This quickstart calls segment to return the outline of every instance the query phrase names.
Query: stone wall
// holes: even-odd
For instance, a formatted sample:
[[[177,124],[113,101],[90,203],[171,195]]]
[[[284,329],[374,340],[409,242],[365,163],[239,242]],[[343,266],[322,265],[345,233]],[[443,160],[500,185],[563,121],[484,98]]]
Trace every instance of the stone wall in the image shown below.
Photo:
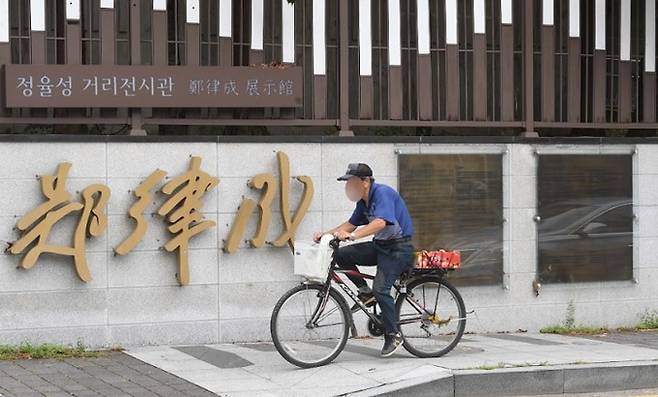
[[[344,196],[343,185],[335,180],[349,162],[362,161],[371,164],[378,181],[397,187],[397,153],[503,153],[504,195],[504,282],[501,286],[460,288],[468,310],[476,310],[468,322],[468,332],[531,330],[563,321],[569,301],[574,303],[577,322],[590,325],[615,326],[636,324],[643,310],[658,307],[658,163],[658,145],[403,144],[379,143],[216,143],[189,142],[51,143],[0,143],[0,241],[16,241],[18,234],[13,228],[20,217],[44,201],[36,175],[54,175],[60,161],[72,162],[67,188],[76,201],[80,191],[94,182],[108,185],[112,193],[108,207],[109,226],[104,235],[87,240],[87,257],[93,280],[85,284],[77,278],[72,258],[46,254],[29,270],[17,268],[21,257],[0,253],[0,343],[41,342],[75,343],[79,340],[90,346],[123,346],[153,344],[190,344],[268,340],[270,312],[280,295],[300,281],[292,273],[292,255],[287,247],[250,248],[246,242],[232,255],[221,250],[243,197],[259,198],[258,193],[245,185],[251,177],[264,172],[278,173],[276,153],[283,150],[290,157],[291,175],[308,175],[314,179],[315,195],[310,208],[297,231],[297,239],[309,239],[314,231],[335,226],[349,217],[353,205]],[[634,206],[637,217],[634,227],[634,281],[544,285],[538,298],[531,287],[537,269],[535,228],[536,184],[536,151],[564,153],[633,153]],[[113,249],[132,232],[134,221],[126,214],[135,200],[131,190],[158,167],[174,177],[187,170],[191,156],[202,156],[202,169],[220,180],[219,187],[205,196],[204,215],[218,224],[190,241],[190,285],[180,287],[176,278],[178,255],[159,249],[170,237],[163,219],[153,215],[158,205],[147,207],[148,230],[142,242],[127,256],[114,256]],[[71,216],[55,226],[49,242],[69,245],[77,218]],[[275,239],[282,229],[277,194],[272,205],[273,215],[267,240]],[[291,180],[291,212],[296,208],[303,184]],[[257,216],[252,217],[243,240],[250,239],[257,225]],[[362,313],[357,318],[360,333],[366,334]],[[163,196],[156,194],[154,200],[161,204]]]

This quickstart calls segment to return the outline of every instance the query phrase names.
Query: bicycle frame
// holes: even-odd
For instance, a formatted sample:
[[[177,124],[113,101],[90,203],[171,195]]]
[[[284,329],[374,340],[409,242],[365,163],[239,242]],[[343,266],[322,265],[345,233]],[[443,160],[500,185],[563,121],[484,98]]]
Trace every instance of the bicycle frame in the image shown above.
[[[336,269],[335,253],[337,245],[334,248],[334,252],[327,279],[323,285],[324,285],[318,304],[306,325],[308,329],[318,327],[317,322],[331,314],[339,308],[334,309],[328,313],[323,313],[327,303],[332,282],[335,282],[368,317],[375,324],[379,327],[383,327],[383,321],[378,318],[374,309],[372,313],[368,309],[360,300],[354,290],[347,285],[338,275],[343,274],[360,278],[367,280],[374,280],[374,276],[356,271]],[[397,321],[399,325],[413,323],[422,319],[423,314],[430,315],[433,314],[413,299],[409,298],[406,292],[406,282],[408,281],[406,277],[401,277],[400,283],[394,283],[394,287],[398,295],[402,295],[418,312],[419,316]],[[350,318],[350,323],[354,322]]]

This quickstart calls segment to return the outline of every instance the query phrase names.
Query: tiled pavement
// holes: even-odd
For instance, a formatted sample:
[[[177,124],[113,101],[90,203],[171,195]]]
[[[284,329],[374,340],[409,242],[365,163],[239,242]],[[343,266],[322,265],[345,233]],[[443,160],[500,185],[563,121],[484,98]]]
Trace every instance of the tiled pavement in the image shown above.
[[[311,396],[316,397],[372,391],[395,383],[445,377],[455,373],[502,366],[507,367],[555,368],[561,365],[630,365],[637,361],[658,362],[658,332],[642,332],[590,337],[570,337],[536,334],[508,334],[466,335],[456,349],[445,357],[433,359],[418,359],[403,351],[388,359],[379,359],[380,339],[351,339],[342,354],[331,364],[321,368],[303,370],[292,366],[281,358],[270,343],[192,346],[161,346],[133,348],[125,352],[112,352],[100,358],[53,360],[21,360],[0,362],[0,396],[237,396]]]
[[[333,363],[322,368],[299,369],[284,361],[270,343],[176,347],[159,346],[130,349],[127,353],[216,393],[229,396],[332,396],[373,390],[396,383],[409,382],[420,377],[431,380],[474,370],[491,374],[490,368],[504,367],[513,370],[537,370],[568,365],[597,366],[631,365],[638,362],[658,363],[658,349],[631,344],[613,343],[605,340],[538,334],[490,334],[486,335],[466,335],[454,351],[442,358],[418,359],[402,350],[386,360],[379,357],[382,341],[378,339],[351,339],[343,352]],[[646,334],[644,338],[645,345],[658,336]]]
[[[96,358],[76,358],[60,360],[20,360],[0,362],[0,395],[13,397],[42,396],[62,397],[80,396],[214,396],[215,394],[180,378],[120,352],[111,352],[107,356]]]
[[[653,330],[651,331],[645,331],[621,333],[611,333],[598,336],[591,336],[587,338],[594,340],[610,342],[621,344],[650,348],[658,350],[658,331]]]

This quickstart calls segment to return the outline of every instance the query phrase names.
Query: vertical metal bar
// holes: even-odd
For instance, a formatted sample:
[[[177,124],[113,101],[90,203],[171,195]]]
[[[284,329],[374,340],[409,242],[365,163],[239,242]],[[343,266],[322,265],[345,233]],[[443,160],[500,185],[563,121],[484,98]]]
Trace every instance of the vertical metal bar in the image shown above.
[[[130,0],[130,7],[129,16],[130,20],[129,29],[131,61],[130,65],[141,65],[141,9],[139,0]],[[138,108],[133,108],[131,111],[131,126],[130,135],[146,135],[146,132],[143,127],[143,122],[142,109]]]
[[[186,22],[185,27],[186,31],[185,38],[185,50],[186,48],[185,64],[191,66],[198,66],[200,63],[200,35],[199,0],[186,0]]]
[[[448,120],[459,120],[460,116],[460,100],[459,67],[458,29],[457,0],[446,0],[445,4],[446,18],[446,93],[446,115]]]
[[[656,122],[656,29],[655,25],[656,19],[656,7],[655,0],[646,0],[645,11],[645,40],[644,63],[643,86],[643,122],[648,123],[652,123]]]
[[[141,64],[141,28],[140,7],[139,0],[130,0],[130,38],[131,60],[131,64],[136,65]]]
[[[220,0],[219,17],[219,66],[233,66],[233,55],[232,24],[232,0]]]
[[[541,84],[542,100],[541,105],[543,121],[555,121],[555,29],[553,25],[543,25],[541,29],[541,39],[542,43],[541,48]]]
[[[592,106],[593,122],[605,122],[606,118],[605,112],[606,98],[606,48],[605,25],[606,20],[605,15],[605,0],[596,0],[595,5],[595,46],[593,58],[593,65],[592,72],[593,76],[592,83],[593,84],[592,91],[593,92],[592,99],[593,104]]]
[[[349,9],[348,0],[339,0],[339,22],[340,70],[340,127],[340,135],[353,135],[349,121]]]
[[[525,77],[524,84],[524,99],[525,107],[524,111],[525,117],[525,135],[535,135],[534,126],[534,94],[533,90],[534,70],[533,35],[534,31],[533,26],[533,18],[534,0],[524,0],[525,11],[524,18],[524,73]]]
[[[488,99],[487,90],[487,64],[486,41],[486,13],[484,0],[474,0],[473,15],[474,26],[473,37],[473,85],[472,89],[473,101],[473,119],[478,121],[487,120],[487,103]]]
[[[388,0],[388,72],[388,78],[389,82],[388,87],[389,118],[394,120],[398,120],[402,119],[402,96],[403,89],[401,63],[401,23],[400,0]]]
[[[582,119],[580,115],[581,109],[581,41],[580,37],[569,37],[568,42],[568,79],[567,83],[568,87],[567,110],[567,120],[570,122],[578,122]]]
[[[567,94],[567,122],[579,122],[581,118],[580,116],[581,106],[581,49],[580,26],[580,0],[569,0],[569,6],[568,15],[569,19],[568,40],[568,45]]]
[[[151,13],[152,33],[152,64],[156,66],[166,66],[169,64],[168,51],[168,30],[167,5],[165,0],[153,0],[153,4]],[[152,115],[155,117],[168,117],[168,109],[152,109]],[[155,133],[157,134],[157,129]]]
[[[487,120],[487,101],[488,103],[487,69],[486,36],[483,34],[473,34],[473,85],[472,89],[473,101],[473,118],[478,121]]]
[[[281,12],[282,24],[282,63],[295,64],[295,4],[288,3],[288,0],[281,0],[282,14]],[[303,10],[303,5],[301,4],[298,6]]]
[[[79,1],[67,1],[66,12],[67,23],[66,30],[66,63],[71,64],[81,64],[81,37],[80,14],[80,5]]]
[[[11,56],[9,40],[10,29],[9,18],[9,0],[0,0],[0,65],[9,64],[11,63]],[[10,110],[6,108],[5,95],[0,95],[0,116],[4,116],[9,114]],[[7,81],[6,83],[4,73],[0,73],[0,93],[4,93]]]
[[[45,36],[45,0],[30,0],[30,17],[31,39],[30,37],[31,45],[31,64],[45,64],[46,59]]]
[[[512,27],[513,18],[511,4],[511,0],[501,0],[500,52],[500,91],[501,121],[510,121],[514,120],[514,79],[513,26]]]
[[[282,33],[281,37],[282,41],[282,63],[290,65],[294,65],[296,61],[296,42],[295,31],[296,5],[299,11],[304,11],[305,4],[300,3],[294,4],[288,3],[288,0],[281,0],[281,23]],[[295,116],[295,108],[285,108],[280,110],[280,118],[285,119],[293,119]]]
[[[656,123],[656,72],[644,72],[643,81],[644,90],[643,97],[643,122],[648,123]]]
[[[233,66],[233,17],[232,0],[219,0],[219,13],[218,17],[219,35],[219,54],[218,59],[219,66],[226,67]],[[233,111],[230,109],[219,109],[219,117],[229,119],[233,117]]]
[[[251,0],[251,44],[249,56],[249,63],[253,65],[258,65],[263,63],[263,39],[264,7],[263,0]]]
[[[593,93],[592,102],[593,122],[605,122],[606,118],[605,114],[606,94],[606,54],[605,50],[594,50],[592,72],[593,76],[592,85],[593,83],[592,91]]]
[[[168,40],[167,13],[166,2],[162,2],[155,0],[153,3],[152,22],[153,38],[153,65],[163,66],[168,65]]]
[[[619,87],[618,94],[618,112],[619,118],[617,122],[626,123],[631,121],[632,94],[631,90],[632,76],[631,71],[632,65],[630,61],[620,61],[619,64],[618,87]]]
[[[630,55],[631,35],[630,31],[631,17],[631,0],[621,0],[620,25],[620,54],[618,84],[618,122],[625,123],[631,121],[632,96],[631,93],[632,76],[631,71],[632,65],[630,61]]]
[[[416,85],[418,93],[418,116],[420,120],[431,120],[433,116],[432,99],[432,62],[430,52],[430,13],[429,0],[417,0],[417,7],[416,11],[417,17],[417,41],[418,45]]]
[[[453,44],[446,44],[446,111],[447,119],[453,121],[459,119],[460,113],[460,95],[459,72],[459,57],[458,46]]]
[[[312,23],[313,45],[313,72],[314,76],[313,87],[314,98],[313,103],[313,117],[316,119],[325,119],[327,112],[327,98],[326,59],[326,5],[325,0],[313,0],[313,19]]]
[[[100,28],[101,42],[100,63],[104,65],[114,65],[116,62],[115,47],[115,18],[114,1],[101,1],[100,18]],[[99,109],[100,116],[107,116],[112,117],[117,116],[117,109]]]
[[[372,33],[371,14],[372,16],[371,0],[359,0],[359,13],[358,18],[359,40],[359,72],[360,76],[359,81],[360,86],[359,105],[359,118],[364,119],[371,119],[373,114],[373,94],[372,71]]]
[[[66,58],[65,63],[67,64],[78,65],[82,63],[82,48],[81,35],[80,12],[80,2],[75,0],[71,1],[66,1],[66,6],[65,10],[66,18]],[[85,109],[66,109],[64,112],[63,117],[81,117],[85,115]]]
[[[101,64],[115,64],[116,59],[115,50],[115,13],[113,5],[110,7],[101,7],[100,13],[101,33]]]

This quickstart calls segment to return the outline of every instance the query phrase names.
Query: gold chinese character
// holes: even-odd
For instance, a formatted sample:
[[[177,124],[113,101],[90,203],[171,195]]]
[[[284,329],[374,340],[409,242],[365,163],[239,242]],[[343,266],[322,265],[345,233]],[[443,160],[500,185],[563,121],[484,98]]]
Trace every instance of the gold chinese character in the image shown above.
[[[154,195],[149,191],[166,176],[166,172],[159,169],[155,171],[143,182],[135,189],[134,194],[139,200],[129,209],[129,214],[136,222],[136,226],[134,230],[128,238],[122,242],[119,246],[115,248],[115,253],[119,255],[125,255],[131,251],[142,240],[147,228],[147,224],[144,218],[143,213]]]
[[[204,219],[200,211],[202,204],[201,200],[204,194],[214,189],[220,183],[217,179],[200,170],[201,157],[192,157],[189,172],[173,179],[161,189],[164,194],[171,196],[158,210],[158,214],[166,217],[171,224],[167,229],[174,234],[179,233],[164,245],[164,249],[170,252],[178,249],[179,257],[179,267],[178,280],[181,285],[187,285],[189,281],[188,248],[189,239],[209,228],[215,226],[215,222]]]
[[[270,207],[277,188],[274,182],[274,176],[270,173],[257,175],[249,183],[250,187],[262,190],[261,200],[257,203],[250,199],[244,199],[239,208],[238,214],[232,226],[224,247],[225,252],[232,253],[237,250],[250,216],[254,209],[258,205],[260,212],[259,224],[255,235],[249,242],[254,248],[263,246],[271,218],[271,211]],[[288,244],[293,250],[295,232],[309,207],[314,193],[313,183],[311,178],[307,176],[298,176],[297,180],[303,183],[304,187],[302,198],[294,214],[291,219],[289,205],[289,188],[290,172],[288,156],[283,152],[277,152],[277,158],[279,167],[280,187],[280,206],[283,225],[283,230],[280,236],[270,244],[279,247]]]
[[[103,234],[107,226],[107,217],[105,210],[110,194],[109,187],[99,184],[90,185],[82,191],[83,204],[69,201],[70,195],[66,190],[66,181],[71,164],[67,162],[59,163],[56,176],[43,176],[40,181],[43,194],[48,200],[21,218],[17,224],[17,228],[23,232],[22,237],[11,245],[9,252],[13,254],[20,254],[29,246],[34,243],[24,256],[20,264],[24,269],[30,269],[38,260],[41,253],[51,253],[73,257],[77,273],[81,280],[87,282],[92,279],[86,260],[85,241],[88,236],[96,237]],[[57,222],[69,214],[76,211],[82,211],[78,224],[75,230],[72,247],[47,244],[48,238],[52,228]]]

